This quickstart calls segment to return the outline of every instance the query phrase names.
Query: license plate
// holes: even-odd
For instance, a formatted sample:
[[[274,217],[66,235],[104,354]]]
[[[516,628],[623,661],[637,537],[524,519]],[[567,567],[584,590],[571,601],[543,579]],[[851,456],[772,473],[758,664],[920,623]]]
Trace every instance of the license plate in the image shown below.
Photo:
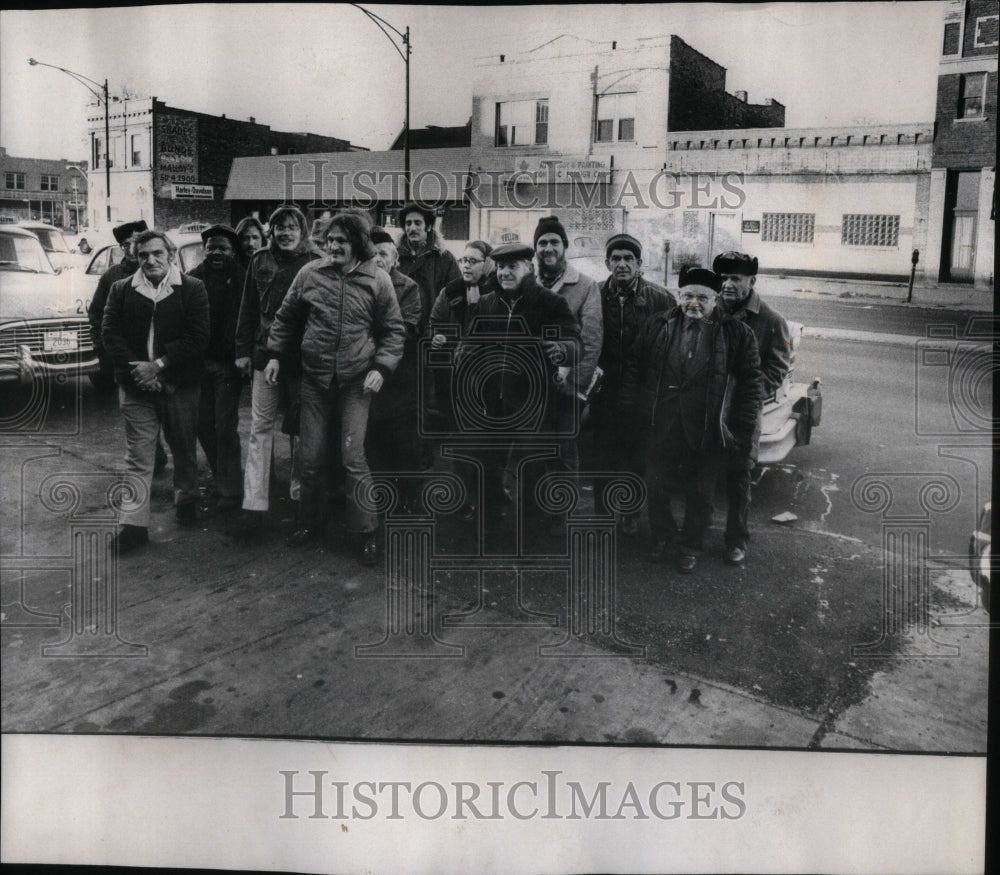
[[[43,350],[46,352],[57,352],[76,351],[78,348],[78,339],[76,331],[50,331],[44,333],[43,342]]]

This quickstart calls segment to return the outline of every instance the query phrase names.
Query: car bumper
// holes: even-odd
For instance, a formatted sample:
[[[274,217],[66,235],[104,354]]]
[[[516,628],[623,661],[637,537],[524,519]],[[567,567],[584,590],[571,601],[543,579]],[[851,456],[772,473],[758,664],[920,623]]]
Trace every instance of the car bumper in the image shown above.
[[[0,382],[15,382],[29,383],[34,380],[73,377],[77,377],[99,372],[100,362],[97,353],[92,349],[73,353],[71,357],[65,354],[38,353],[25,346],[19,346],[16,355],[5,355],[0,358]]]
[[[810,443],[812,429],[820,424],[822,412],[822,396],[820,380],[816,379],[811,384],[799,383],[791,384],[780,399],[771,399],[764,404],[762,412],[761,433],[758,452],[758,464],[774,464],[782,461],[793,447]]]

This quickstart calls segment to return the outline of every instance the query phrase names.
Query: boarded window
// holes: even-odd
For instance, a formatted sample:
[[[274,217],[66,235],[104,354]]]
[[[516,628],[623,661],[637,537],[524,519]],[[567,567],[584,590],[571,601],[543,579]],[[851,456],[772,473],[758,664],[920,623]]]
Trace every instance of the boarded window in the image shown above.
[[[815,214],[797,213],[763,213],[761,223],[761,241],[766,242],[773,242],[810,243],[814,242],[815,220]]]
[[[998,47],[998,21],[1000,21],[1000,16],[996,15],[977,17],[974,39],[974,44],[975,48]]]

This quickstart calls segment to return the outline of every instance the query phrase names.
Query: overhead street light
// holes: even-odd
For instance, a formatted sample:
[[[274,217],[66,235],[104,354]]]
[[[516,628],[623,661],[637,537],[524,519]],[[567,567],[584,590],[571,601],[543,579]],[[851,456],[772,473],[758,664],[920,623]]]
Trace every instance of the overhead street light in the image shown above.
[[[107,79],[105,79],[103,85],[89,78],[62,67],[38,61],[30,57],[27,62],[32,66],[43,66],[58,70],[72,77],[90,91],[104,107],[105,127],[104,159],[106,182],[106,195],[107,199],[106,212],[107,220],[110,226],[111,220],[110,172],[110,137],[108,85]],[[101,89],[101,94],[94,89]]]
[[[410,200],[410,56],[412,49],[410,41],[410,27],[406,27],[405,33],[400,31],[385,20],[356,3],[351,4],[364,14],[378,26],[390,41],[404,62],[406,87],[405,100],[404,147],[404,202]],[[388,27],[399,39],[399,43],[386,29]]]

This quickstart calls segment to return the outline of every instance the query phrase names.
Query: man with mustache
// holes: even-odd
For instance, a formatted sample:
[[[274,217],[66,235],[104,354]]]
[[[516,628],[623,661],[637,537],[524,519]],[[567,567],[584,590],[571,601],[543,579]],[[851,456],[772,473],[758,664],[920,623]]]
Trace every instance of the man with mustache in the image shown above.
[[[623,408],[633,411],[633,423],[644,439],[650,527],[654,542],[651,560],[660,562],[674,543],[678,570],[685,574],[695,571],[705,532],[711,522],[713,489],[721,466],[752,459],[756,451],[763,394],[759,354],[753,332],[740,321],[719,318],[717,299],[722,284],[718,274],[703,268],[686,268],[680,273],[678,307],[647,318],[625,361],[622,390]],[[684,522],[679,531],[670,509],[670,496],[679,491],[685,498]]]
[[[785,380],[791,366],[792,348],[789,328],[784,318],[761,299],[755,287],[759,259],[740,252],[731,251],[720,254],[713,260],[713,269],[721,278],[721,305],[731,318],[744,322],[753,332],[757,341],[760,355],[764,399],[772,396]],[[729,564],[740,565],[745,562],[749,538],[748,517],[751,500],[752,464],[747,465],[745,460],[736,460],[726,468],[727,519],[725,539],[727,548],[726,559]]]
[[[596,470],[630,472],[641,476],[643,468],[640,448],[636,446],[635,433],[620,410],[622,373],[624,359],[646,319],[676,305],[669,292],[646,279],[642,274],[642,246],[639,240],[623,232],[613,236],[607,241],[605,263],[610,275],[600,288],[603,323],[603,341],[598,365],[603,372],[601,390],[591,399],[590,420],[593,435],[594,465]],[[623,516],[621,523],[623,534],[634,535],[638,532],[638,513]],[[595,512],[602,515],[608,513],[599,484],[595,488]]]

